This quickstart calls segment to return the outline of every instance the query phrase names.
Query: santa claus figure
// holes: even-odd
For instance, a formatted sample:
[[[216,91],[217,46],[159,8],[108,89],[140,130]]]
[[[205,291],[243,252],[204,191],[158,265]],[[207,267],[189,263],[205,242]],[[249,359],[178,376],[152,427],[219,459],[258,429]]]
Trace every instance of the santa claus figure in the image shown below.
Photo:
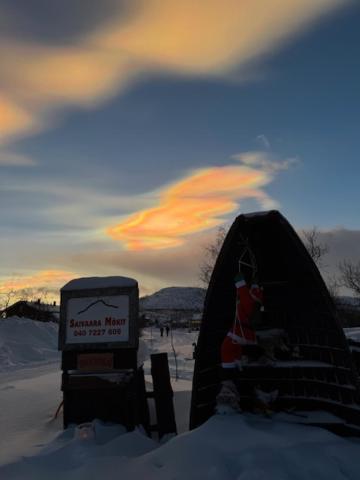
[[[250,320],[255,313],[261,308],[263,301],[263,289],[254,283],[249,288],[243,276],[240,272],[235,278],[236,294],[236,312],[234,321],[232,327],[228,332],[221,346],[221,365],[224,370],[231,370],[237,368],[241,362],[243,347],[245,345],[252,345],[257,343],[256,339],[256,335],[251,325]]]
[[[231,408],[238,409],[238,397],[236,388],[232,381],[235,377],[236,369],[241,368],[244,346],[257,344],[256,336],[255,332],[251,326],[251,319],[261,307],[263,302],[263,289],[254,282],[249,288],[241,272],[235,277],[236,295],[236,309],[234,322],[231,327],[221,345],[221,361],[223,382],[220,392],[217,398],[218,404],[230,404]]]

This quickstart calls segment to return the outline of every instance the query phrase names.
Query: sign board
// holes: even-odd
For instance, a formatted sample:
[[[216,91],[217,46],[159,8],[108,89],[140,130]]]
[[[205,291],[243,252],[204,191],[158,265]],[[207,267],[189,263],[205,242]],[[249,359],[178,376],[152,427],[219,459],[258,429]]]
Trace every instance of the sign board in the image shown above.
[[[83,351],[89,348],[93,350],[120,348],[128,347],[137,348],[138,344],[138,285],[136,280],[124,277],[91,277],[72,280],[61,289],[61,298],[59,344],[59,350],[70,350]]]
[[[89,353],[87,354],[78,354],[77,359],[77,366],[78,370],[87,371],[97,371],[112,370],[114,367],[114,357],[113,353]]]
[[[127,342],[129,339],[129,297],[125,295],[118,296],[91,297],[77,298],[70,298],[67,303],[66,330],[66,336],[67,344],[116,342],[118,341]]]

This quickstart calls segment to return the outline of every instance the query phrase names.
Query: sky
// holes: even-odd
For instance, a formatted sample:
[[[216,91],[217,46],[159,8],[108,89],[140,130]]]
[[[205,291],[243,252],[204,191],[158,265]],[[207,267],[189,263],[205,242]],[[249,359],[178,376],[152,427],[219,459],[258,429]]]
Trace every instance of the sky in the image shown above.
[[[341,259],[360,260],[359,176],[360,78],[359,45],[360,2],[353,0],[147,0],[0,0],[0,294],[4,297],[12,290],[56,298],[58,289],[70,279],[85,276],[125,275],[138,279],[142,295],[170,285],[199,286],[199,269],[206,245],[212,242],[219,226],[228,226],[238,214],[277,208],[298,231],[316,226],[330,250],[322,274],[333,275]]]

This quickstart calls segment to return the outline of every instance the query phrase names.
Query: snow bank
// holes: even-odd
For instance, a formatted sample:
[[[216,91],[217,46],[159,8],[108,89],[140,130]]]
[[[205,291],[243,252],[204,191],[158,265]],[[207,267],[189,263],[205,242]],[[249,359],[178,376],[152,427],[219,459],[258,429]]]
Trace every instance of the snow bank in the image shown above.
[[[347,338],[355,341],[360,342],[360,327],[355,327],[353,328],[344,328],[344,331]]]
[[[57,347],[58,337],[58,325],[51,322],[41,322],[23,318],[12,317],[5,319],[0,319],[0,373],[10,369],[33,365],[42,362],[50,362],[58,360],[60,357]]]
[[[130,480],[137,478],[149,480],[181,479],[192,480],[206,479],[227,480],[300,480],[313,478],[319,480],[358,480],[360,473],[358,458],[360,451],[360,444],[354,440],[340,438],[323,429],[312,427],[306,427],[248,414],[229,416],[215,416],[198,429],[173,438],[161,446],[138,431],[124,434],[121,428],[94,422],[95,438],[80,440],[71,428],[61,434],[40,454],[0,467],[0,477],[9,480],[40,480],[47,479],[88,480],[100,478]]]

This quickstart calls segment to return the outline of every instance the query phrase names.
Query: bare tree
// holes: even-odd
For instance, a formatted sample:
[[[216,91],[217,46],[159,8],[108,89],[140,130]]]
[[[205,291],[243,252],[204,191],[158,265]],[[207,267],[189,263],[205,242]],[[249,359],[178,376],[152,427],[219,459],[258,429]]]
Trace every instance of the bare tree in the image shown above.
[[[339,295],[339,290],[341,286],[341,283],[338,278],[334,275],[332,276],[328,276],[325,281],[327,288],[329,292],[330,296],[335,304],[337,303],[337,299]]]
[[[199,279],[206,289],[208,286],[216,260],[221,248],[227,233],[227,229],[222,226],[218,228],[216,236],[214,241],[205,247],[205,253],[204,258],[199,268]]]
[[[15,298],[16,294],[15,290],[10,290],[7,292],[0,292],[1,297],[0,298],[0,310],[5,310],[10,304],[13,300]]]
[[[17,299],[21,301],[26,301],[26,302],[30,301],[35,302],[44,303],[48,302],[48,297],[50,293],[51,295],[51,290],[49,290],[45,287],[38,287],[36,288],[29,287],[20,289],[16,292]]]
[[[328,252],[329,249],[327,244],[320,242],[319,237],[319,232],[316,226],[309,230],[303,230],[302,235],[304,239],[304,244],[314,262],[315,262],[318,268],[322,267],[324,266],[323,261],[324,257]]]
[[[341,278],[343,285],[351,290],[358,297],[360,297],[360,261],[355,263],[345,260],[339,264],[339,269],[341,273]]]
[[[324,262],[324,257],[329,253],[329,248],[327,244],[320,241],[319,236],[319,232],[316,226],[309,230],[303,230],[302,235],[304,240],[304,244],[308,251],[311,257],[319,269],[323,269],[325,267]],[[339,294],[339,290],[342,286],[342,282],[335,274],[324,279],[330,295],[334,303],[337,304],[337,298]]]

